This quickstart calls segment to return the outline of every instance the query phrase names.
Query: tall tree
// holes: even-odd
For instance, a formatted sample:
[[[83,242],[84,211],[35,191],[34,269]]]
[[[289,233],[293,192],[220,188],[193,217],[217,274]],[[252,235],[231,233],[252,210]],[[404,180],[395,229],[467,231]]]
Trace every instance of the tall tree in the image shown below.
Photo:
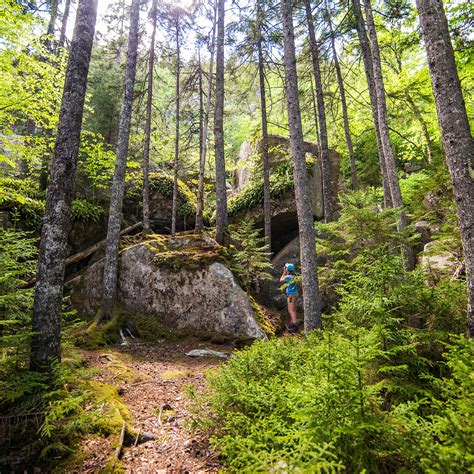
[[[176,8],[175,15],[175,38],[176,52],[175,75],[175,147],[173,171],[173,183],[172,206],[172,222],[171,231],[173,237],[176,233],[177,203],[178,171],[179,162],[180,140],[180,73],[181,69],[180,58],[180,19],[179,12]]]
[[[331,15],[326,0],[325,3],[325,16],[329,31],[329,36],[331,45],[331,49],[336,75],[341,103],[344,127],[345,137],[348,150],[351,170],[351,178],[353,190],[358,190],[358,179],[355,158],[349,122],[346,98],[344,83],[335,44],[335,34],[332,23]]]
[[[202,233],[203,223],[204,193],[204,178],[207,150],[207,142],[209,118],[210,113],[212,89],[212,83],[214,60],[214,56],[217,16],[217,0],[214,3],[212,29],[210,45],[209,49],[210,53],[209,72],[206,105],[203,124],[201,141],[202,145],[200,156],[198,184],[196,218],[195,229],[197,233]]]
[[[263,9],[262,0],[257,0],[257,42],[256,42],[258,57],[258,67],[261,111],[261,121],[262,137],[261,146],[263,166],[263,179],[264,201],[263,205],[264,215],[264,227],[265,241],[270,252],[271,248],[271,206],[270,183],[270,169],[268,143],[267,112],[265,84],[265,74],[263,50],[263,31],[265,16]]]
[[[389,133],[388,119],[381,61],[375,24],[370,0],[365,0],[365,6],[366,18],[370,40],[373,71],[376,96],[379,128],[385,162],[386,169],[391,198],[393,207],[399,207],[400,211],[398,219],[398,227],[400,231],[404,230],[408,224],[408,220],[404,209],[404,205],[401,193],[396,165]],[[405,258],[405,262],[407,270],[412,270],[415,264],[415,260],[413,250],[407,245],[403,245],[403,250]]]
[[[61,107],[58,132],[55,145],[50,183],[48,188],[47,199],[43,221],[33,312],[31,350],[31,368],[40,371],[50,371],[55,360],[59,361],[61,357],[60,344],[61,312],[67,239],[70,225],[69,212],[73,194],[76,167],[90,58],[94,37],[97,9],[97,0],[79,0],[73,37],[68,62]]]
[[[120,118],[119,131],[115,169],[111,191],[111,196],[106,243],[106,251],[104,269],[102,311],[101,320],[110,319],[117,293],[118,263],[118,258],[125,178],[126,166],[129,143],[130,128],[132,109],[133,91],[135,82],[136,70],[140,0],[133,0],[131,8],[127,58],[124,81],[124,88],[122,108]]]
[[[431,80],[446,159],[452,180],[465,259],[465,264],[468,287],[468,333],[470,338],[474,338],[474,144],[460,84],[446,18],[442,2],[435,0],[417,0],[417,4],[422,34],[426,48]]]
[[[302,270],[302,277],[304,312],[304,320],[305,332],[322,326],[321,315],[321,306],[318,281],[315,239],[315,231],[313,225],[313,214],[311,205],[305,156],[299,99],[294,36],[292,0],[281,0],[281,12],[283,27],[285,75],[286,97],[290,135],[290,142],[293,165],[295,196],[299,227],[300,249],[300,255]]]
[[[227,230],[228,220],[225,167],[224,144],[223,113],[224,113],[224,28],[225,0],[218,0],[217,35],[216,62],[216,90],[215,111],[214,126],[215,148],[216,189],[216,239],[218,243],[223,244],[227,243]]]
[[[324,217],[326,222],[331,222],[335,217],[335,204],[331,187],[331,169],[329,155],[328,139],[324,98],[320,67],[319,54],[319,48],[316,40],[314,22],[310,0],[304,0],[308,30],[309,41],[315,84],[318,114],[319,123],[320,141],[321,155],[320,153],[322,176],[322,181],[324,208]]]
[[[65,41],[66,37],[67,24],[69,15],[70,9],[71,0],[65,0],[64,12],[63,13],[61,22],[61,26],[59,44],[60,46],[64,46]]]
[[[154,49],[155,47],[155,42],[157,21],[156,0],[153,0],[152,9],[150,13],[152,21],[152,35],[151,37],[148,64],[147,91],[146,118],[144,136],[143,172],[143,233],[150,233],[149,202],[149,158],[150,148],[151,128],[152,110],[153,88],[153,79],[155,55]]]
[[[360,0],[352,0],[353,11],[364,67],[367,80],[369,94],[373,121],[375,130],[379,161],[381,170],[384,199],[384,203],[386,207],[392,207],[392,200],[386,166],[384,152],[380,135],[378,114],[377,97],[375,87],[371,51],[364,20],[361,9]]]

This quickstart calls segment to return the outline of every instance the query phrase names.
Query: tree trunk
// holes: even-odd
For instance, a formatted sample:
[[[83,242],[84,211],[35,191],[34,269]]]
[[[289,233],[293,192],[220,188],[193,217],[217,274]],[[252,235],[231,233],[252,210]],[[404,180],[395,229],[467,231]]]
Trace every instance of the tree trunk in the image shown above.
[[[178,171],[179,149],[180,127],[180,47],[179,34],[180,30],[178,13],[176,13],[176,69],[175,73],[176,75],[176,83],[175,87],[176,99],[175,106],[176,104],[175,141],[175,152],[173,170],[174,171],[172,203],[172,222],[171,231],[173,238],[176,234],[177,204]]]
[[[216,59],[216,92],[215,115],[214,126],[215,148],[216,188],[216,239],[219,244],[226,244],[228,239],[227,232],[228,219],[225,170],[224,141],[223,119],[224,105],[224,28],[225,0],[218,0],[217,42]]]
[[[94,35],[97,10],[97,0],[80,0],[78,7],[66,74],[61,107],[58,131],[54,152],[51,181],[48,190],[42,230],[33,310],[30,369],[49,372],[52,368],[53,363],[61,359],[60,342],[61,312],[67,239],[70,225],[69,214],[73,193],[75,174],[79,144],[89,65]]]
[[[329,156],[328,140],[324,99],[319,60],[319,49],[316,41],[314,24],[311,4],[310,0],[304,0],[309,37],[309,43],[310,47],[315,84],[319,123],[321,153],[320,160],[321,158],[322,181],[324,208],[324,216],[325,222],[330,222],[334,220],[336,216],[335,209],[335,195],[337,191],[332,192],[331,167]]]
[[[303,300],[304,308],[304,326],[306,332],[322,326],[321,315],[321,306],[318,281],[315,238],[315,231],[313,225],[313,214],[311,206],[303,138],[298,90],[292,9],[292,0],[281,0],[281,12],[283,24],[284,55],[286,96],[290,134],[290,142],[293,165],[295,196],[299,226],[300,252],[302,271]]]
[[[346,142],[348,150],[351,170],[351,175],[352,187],[354,191],[358,191],[358,179],[355,158],[349,123],[346,99],[344,85],[338,57],[335,45],[335,38],[330,15],[326,4],[326,16],[330,34],[331,48],[333,57],[341,104]]]
[[[453,186],[464,253],[466,273],[468,288],[468,334],[470,338],[474,338],[474,155],[474,143],[470,132],[470,128],[456,66],[446,18],[442,3],[434,0],[417,0],[421,29],[426,48],[439,125],[441,129],[442,139]]]
[[[202,233],[203,227],[204,190],[204,179],[206,159],[207,149],[207,141],[209,117],[211,104],[213,68],[217,16],[217,0],[214,4],[214,13],[212,33],[210,48],[210,54],[209,77],[207,96],[202,135],[202,148],[200,156],[199,174],[198,183],[197,202],[196,217],[195,230],[198,234]]]
[[[118,268],[118,258],[120,239],[120,229],[121,225],[126,166],[129,141],[133,94],[136,72],[136,62],[137,58],[140,0],[133,0],[131,8],[127,58],[124,81],[124,91],[122,108],[120,116],[116,163],[111,191],[111,197],[108,224],[106,251],[104,269],[102,310],[101,321],[110,319],[117,293]]]
[[[420,124],[425,141],[426,145],[427,153],[428,163],[432,163],[433,159],[433,146],[432,142],[425,120],[424,120],[420,110],[411,96],[408,90],[405,90],[405,96],[416,118]]]
[[[66,35],[67,24],[70,10],[70,6],[71,0],[65,0],[65,4],[64,11],[62,17],[61,29],[60,34],[60,38],[59,42],[60,46],[64,46]]]
[[[143,169],[143,232],[145,234],[150,232],[149,204],[149,160],[151,129],[152,109],[153,89],[153,78],[155,54],[154,52],[156,32],[157,15],[156,14],[156,2],[154,2],[152,8],[151,14],[152,18],[152,33],[150,47],[148,66],[148,76],[147,80],[148,84],[147,98],[145,131],[144,142]]]
[[[377,98],[375,89],[373,68],[370,47],[362,14],[360,0],[352,0],[354,16],[366,75],[374,125],[375,129],[378,153],[381,170],[385,207],[392,207],[392,199],[388,179],[384,153],[380,135],[378,115]]]
[[[265,79],[264,62],[262,47],[262,24],[264,20],[264,13],[263,15],[261,0],[258,0],[257,5],[258,38],[257,42],[258,60],[258,66],[260,93],[261,115],[262,139],[261,145],[262,147],[263,171],[263,180],[264,202],[263,206],[264,216],[264,225],[265,241],[269,251],[271,251],[271,204],[270,181],[270,170],[268,146],[267,112],[266,105]]]
[[[317,107],[312,78],[310,76],[310,83],[312,100],[313,116],[315,125],[315,129],[316,145],[317,143],[319,150],[320,148],[320,142],[319,127],[319,123],[317,111]]]
[[[401,193],[396,166],[395,160],[389,134],[388,120],[382,70],[377,37],[371,6],[370,0],[365,0],[365,8],[368,30],[371,46],[371,51],[377,102],[379,127],[388,180],[393,207],[399,207],[400,211],[398,219],[398,230],[403,231],[408,225],[408,220],[405,212],[403,209],[404,205]],[[413,270],[415,263],[415,258],[413,250],[407,245],[403,245],[403,251],[405,259],[405,265],[407,270]]]
[[[50,36],[54,36],[55,24],[57,19],[58,9],[58,0],[51,0],[51,5],[50,16],[47,29],[47,35]],[[46,38],[45,44],[48,50],[51,50],[52,43],[50,38]]]

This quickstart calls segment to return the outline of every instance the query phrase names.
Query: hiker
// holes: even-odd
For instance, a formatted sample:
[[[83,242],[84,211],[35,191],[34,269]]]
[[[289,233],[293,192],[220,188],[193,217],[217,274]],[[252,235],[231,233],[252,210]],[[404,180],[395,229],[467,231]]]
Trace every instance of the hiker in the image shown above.
[[[297,303],[297,299],[299,294],[298,285],[295,279],[295,265],[291,263],[286,263],[284,268],[283,273],[280,279],[280,283],[286,283],[286,291],[288,306],[288,311],[291,319],[291,323],[287,330],[291,333],[295,333],[298,329],[299,325],[297,318],[297,311],[296,307]]]

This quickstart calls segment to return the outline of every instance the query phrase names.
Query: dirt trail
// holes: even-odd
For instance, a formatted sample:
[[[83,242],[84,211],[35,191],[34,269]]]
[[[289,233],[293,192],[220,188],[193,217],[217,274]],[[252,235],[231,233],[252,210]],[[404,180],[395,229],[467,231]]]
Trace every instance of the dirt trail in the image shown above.
[[[223,467],[218,462],[218,455],[209,448],[207,440],[197,438],[191,434],[185,425],[189,419],[188,402],[182,392],[187,384],[193,384],[198,387],[204,384],[205,371],[218,366],[223,359],[211,358],[192,358],[185,355],[189,350],[206,348],[229,353],[232,347],[207,343],[192,339],[175,343],[165,342],[154,344],[133,341],[127,346],[117,346],[101,351],[83,351],[84,356],[89,366],[97,368],[98,372],[93,379],[118,387],[122,400],[129,408],[133,417],[133,430],[154,435],[157,439],[139,444],[135,446],[124,447],[121,458],[120,468],[129,473],[191,473],[216,472]],[[80,468],[73,472],[94,473],[104,468],[114,449],[109,439],[96,437],[86,440],[83,447],[85,457]]]

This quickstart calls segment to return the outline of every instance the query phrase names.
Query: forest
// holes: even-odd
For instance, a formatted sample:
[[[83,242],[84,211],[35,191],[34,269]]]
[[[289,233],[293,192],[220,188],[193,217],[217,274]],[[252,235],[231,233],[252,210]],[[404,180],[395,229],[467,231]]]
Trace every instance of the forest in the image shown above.
[[[459,0],[0,0],[0,472],[105,473],[258,473],[465,473],[474,471],[474,251],[474,3]]]

